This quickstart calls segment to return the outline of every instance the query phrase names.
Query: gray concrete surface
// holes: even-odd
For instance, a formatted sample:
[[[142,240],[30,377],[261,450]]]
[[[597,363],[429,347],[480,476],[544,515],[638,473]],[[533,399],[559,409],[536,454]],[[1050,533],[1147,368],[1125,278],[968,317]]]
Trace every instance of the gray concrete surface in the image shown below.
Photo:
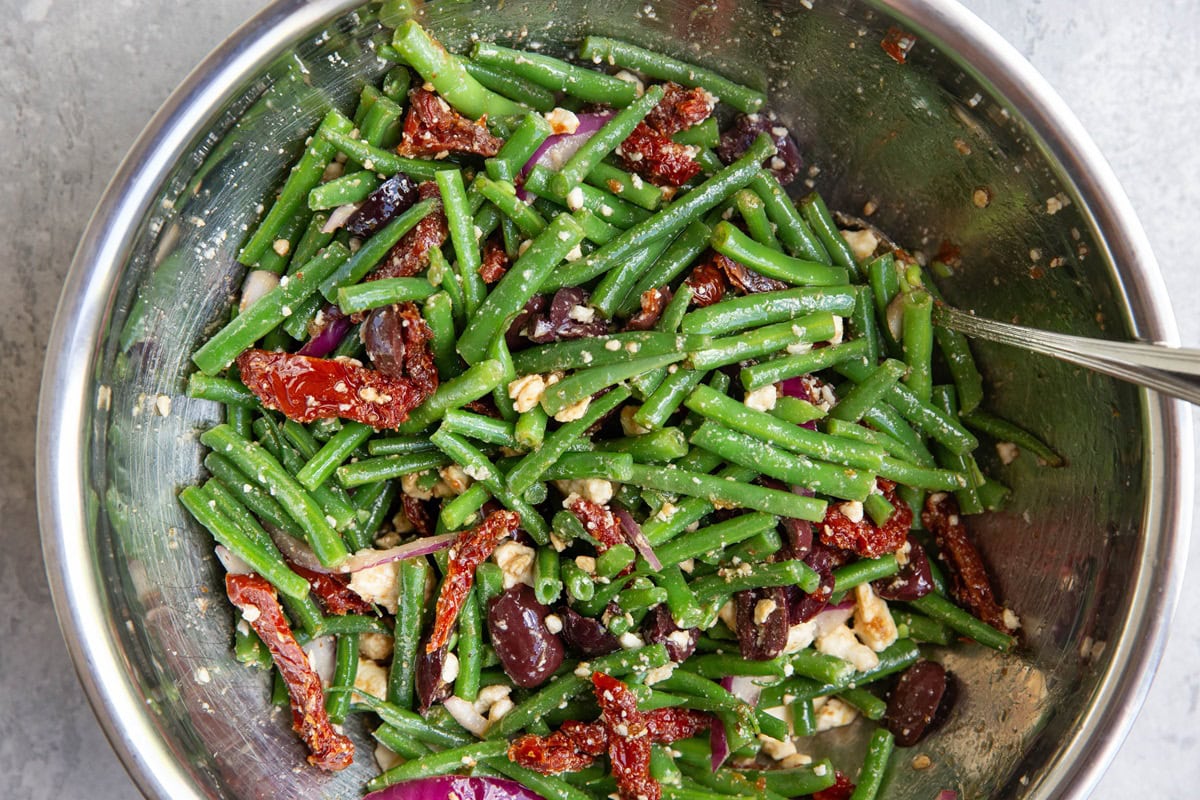
[[[55,623],[42,568],[33,499],[34,411],[43,350],[59,290],[77,238],[112,171],[146,120],[189,69],[260,3],[231,0],[179,3],[162,0],[0,0],[0,142],[5,142],[0,169],[0,292],[8,307],[0,327],[0,549],[0,798],[86,797],[109,800],[138,796],[107,744],[79,688]],[[1200,273],[1192,266],[1200,161],[1196,108],[1200,106],[1200,7],[1191,0],[1027,0],[965,0],[967,5],[1014,43],[1054,85],[1099,143],[1138,209],[1163,268],[1186,342],[1200,345]],[[1193,623],[1200,598],[1200,559],[1192,558],[1176,627],[1144,710],[1095,796],[1104,800],[1189,797],[1200,782],[1200,671],[1200,629]]]

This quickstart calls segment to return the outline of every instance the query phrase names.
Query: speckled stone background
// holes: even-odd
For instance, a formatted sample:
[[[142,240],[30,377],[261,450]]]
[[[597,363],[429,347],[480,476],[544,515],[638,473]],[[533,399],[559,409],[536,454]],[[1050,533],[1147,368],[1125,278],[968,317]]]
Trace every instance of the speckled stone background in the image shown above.
[[[181,3],[170,0],[0,0],[0,296],[6,303],[0,325],[0,548],[0,798],[136,798],[137,792],[107,744],[78,685],[56,625],[43,572],[34,505],[34,415],[43,350],[60,287],[76,241],[107,180],[144,123],[187,71],[261,3],[229,0]],[[1200,5],[1193,0],[965,0],[965,4],[1017,46],[1055,87],[1093,135],[1132,198],[1161,263],[1185,342],[1200,346],[1200,273],[1194,263],[1200,178],[1200,65]],[[1135,727],[1094,796],[1106,800],[1194,797],[1200,782],[1200,634],[1195,610],[1200,601],[1200,556],[1189,569],[1175,629],[1153,687]]]

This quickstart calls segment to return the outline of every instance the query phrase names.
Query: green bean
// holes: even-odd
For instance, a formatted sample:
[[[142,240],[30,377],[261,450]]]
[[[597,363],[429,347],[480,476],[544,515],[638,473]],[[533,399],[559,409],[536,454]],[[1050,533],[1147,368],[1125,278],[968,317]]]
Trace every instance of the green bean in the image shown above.
[[[719,338],[712,341],[707,347],[691,354],[689,360],[694,369],[708,370],[771,354],[798,343],[826,341],[832,338],[836,332],[834,316],[827,312],[817,312],[793,320],[760,327],[753,331]]]
[[[517,444],[513,434],[514,424],[466,411],[455,409],[447,412],[442,423],[444,428],[454,433],[488,443],[509,447],[513,447]]]
[[[344,722],[349,710],[351,698],[351,691],[336,691],[336,689],[352,689],[358,669],[359,634],[345,634],[337,637],[334,673],[329,692],[326,697],[326,710],[331,722],[340,725]]]
[[[710,242],[713,248],[723,255],[748,266],[767,276],[793,284],[825,286],[846,285],[848,278],[846,269],[827,266],[817,262],[805,261],[786,255],[766,245],[758,243],[729,223],[722,221],[714,227]]]
[[[894,255],[890,252],[882,255],[867,264],[866,275],[871,291],[875,312],[879,320],[886,320],[888,316],[888,308],[892,302],[901,292],[900,281]],[[899,355],[898,344],[889,326],[884,325],[882,334],[894,355]]]
[[[623,382],[646,371],[680,361],[687,356],[683,353],[671,354],[632,359],[622,364],[612,364],[593,367],[579,371],[547,388],[540,402],[548,414],[555,415],[572,406],[585,400],[603,389]]]
[[[478,240],[475,235],[473,216],[469,209],[461,172],[453,169],[437,172],[435,179],[439,190],[447,225],[457,260],[457,271],[462,283],[467,313],[472,315],[482,302],[487,290],[479,273],[481,258]]]
[[[643,95],[632,102],[613,116],[580,147],[561,168],[552,181],[555,190],[564,195],[583,182],[584,178],[612,151],[618,149],[633,130],[654,108],[663,98],[665,88],[660,84],[646,89]]]
[[[655,429],[661,428],[676,411],[684,400],[700,383],[706,375],[706,371],[683,369],[668,373],[651,395],[645,398],[645,402],[633,415],[634,423],[644,428]]]
[[[541,114],[527,114],[501,147],[496,156],[486,160],[485,165],[488,175],[494,180],[513,181],[523,166],[533,155],[541,145],[552,133],[551,126]]]
[[[720,130],[715,116],[711,116],[706,119],[674,134],[671,139],[679,144],[692,145],[709,148],[718,148],[720,141]]]
[[[932,313],[932,298],[927,291],[915,289],[902,295],[903,321],[902,348],[908,371],[903,380],[913,394],[925,402],[929,402],[932,383],[932,356],[933,340]]]
[[[633,563],[637,554],[629,544],[622,542],[608,548],[596,558],[595,575],[601,579],[612,579],[625,568]]]
[[[219,483],[211,487],[188,486],[180,492],[179,499],[197,521],[209,530],[214,539],[250,565],[259,574],[285,595],[296,598],[306,598],[310,589],[305,579],[291,571],[265,533],[266,541],[262,541],[240,523],[222,511],[212,493],[213,489],[223,489]],[[238,503],[230,492],[222,499],[226,502]]]
[[[830,412],[831,418],[849,422],[855,422],[861,419],[868,409],[880,401],[905,373],[907,368],[903,362],[888,359],[873,369],[864,379],[842,394],[837,403]]]
[[[394,482],[380,482],[366,486],[354,494],[354,505],[358,509],[356,522],[343,535],[355,550],[371,547],[376,536],[387,516],[398,490]]]
[[[424,278],[385,278],[365,283],[337,288],[337,304],[344,314],[350,315],[402,302],[427,299],[438,290]]]
[[[863,420],[884,434],[901,443],[906,454],[901,458],[923,467],[934,466],[934,459],[920,435],[916,433],[892,406],[886,403],[880,403],[871,409],[864,415]]]
[[[663,196],[663,190],[638,176],[607,162],[600,162],[593,167],[584,180],[595,187],[609,191],[616,196],[648,211],[655,211],[660,207]]]
[[[559,480],[574,480],[595,477],[600,477],[619,482],[629,481],[634,460],[629,453],[610,453],[593,451],[584,453],[565,453],[542,474],[541,478],[546,481]]]
[[[308,207],[313,210],[325,210],[352,203],[357,203],[367,198],[381,183],[376,174],[366,169],[346,174],[313,188],[308,194]]]
[[[458,408],[491,392],[504,380],[503,366],[496,360],[482,360],[474,364],[457,377],[440,383],[436,391],[426,401],[411,412],[408,420],[396,430],[402,434],[410,434],[418,432],[442,418],[447,411]]]
[[[984,509],[976,488],[983,483],[983,477],[973,457],[969,454],[955,453],[935,442],[934,447],[935,454],[939,466],[960,474],[966,478],[966,485],[956,488],[955,495],[961,514],[981,514]],[[931,397],[933,404],[953,418],[958,418],[958,409],[953,386],[940,385],[931,388]]]
[[[535,165],[526,176],[523,187],[526,191],[554,202],[560,206],[570,208],[577,206],[586,209],[609,224],[624,229],[649,218],[649,213],[601,188],[585,184],[578,186],[579,197],[568,197],[570,191],[560,191],[555,182],[558,175],[542,165]]]
[[[370,440],[367,444],[368,453],[373,456],[399,455],[432,451],[436,449],[433,445],[429,443],[427,437],[419,436],[398,436],[396,437],[378,438]]]
[[[336,567],[348,554],[341,538],[326,519],[323,511],[308,493],[303,489],[280,463],[260,446],[241,437],[226,425],[218,425],[201,435],[201,443],[226,457],[276,499],[284,509],[301,527],[309,544],[323,565],[327,567]]]
[[[776,226],[775,232],[790,254],[803,260],[828,265],[832,263],[830,256],[803,218],[772,172],[764,169],[758,172],[749,184],[762,201],[768,217]]]
[[[855,671],[853,665],[843,659],[830,655],[819,653],[810,649],[805,649],[793,654],[788,662],[796,675],[831,684],[839,684],[843,683],[852,677]]]
[[[242,436],[249,438],[253,435],[251,427],[255,411],[249,408],[236,406],[226,405],[224,410],[225,414],[225,422]]]
[[[501,774],[531,789],[546,800],[595,800],[594,796],[583,789],[574,787],[563,778],[547,775],[523,767],[504,757],[489,760],[484,763]]]
[[[555,602],[561,594],[563,585],[560,575],[560,559],[558,554],[552,547],[540,547],[537,552],[534,569],[534,591],[538,602],[549,605]]]
[[[894,735],[886,729],[879,728],[872,732],[863,766],[859,773],[856,786],[849,800],[875,800],[882,785],[894,744]]]
[[[759,244],[781,253],[782,248],[776,236],[773,225],[766,214],[765,205],[759,197],[751,188],[741,190],[734,195],[734,204],[745,224],[750,237]]]
[[[810,227],[831,257],[834,264],[848,270],[853,279],[860,280],[862,276],[860,268],[849,246],[841,235],[824,202],[818,193],[814,192],[801,199],[800,210]]]
[[[978,486],[976,490],[984,508],[989,511],[998,511],[1004,508],[1007,498],[1011,493],[1010,489],[997,481],[986,478],[982,485]]]
[[[881,528],[886,525],[893,515],[895,510],[891,503],[882,495],[878,494],[870,494],[863,502],[864,511],[871,519],[876,526]]]
[[[451,295],[444,290],[431,295],[423,306],[422,315],[432,334],[430,347],[439,376],[444,379],[460,375],[462,370],[455,348],[456,332]]]
[[[371,732],[372,736],[387,748],[407,760],[421,757],[431,752],[430,748],[415,737],[399,731],[392,726],[384,723]]]
[[[406,99],[411,82],[411,74],[406,67],[398,65],[390,69],[385,76],[382,83],[383,94],[394,102],[401,103]]]
[[[256,516],[298,538],[303,538],[303,531],[284,509],[275,498],[265,491],[226,457],[215,452],[210,452],[205,456],[204,463],[205,467]]]
[[[506,327],[510,318],[520,311],[538,289],[547,276],[554,270],[572,248],[579,244],[583,236],[582,228],[567,214],[557,216],[531,244],[525,253],[506,273],[494,287],[468,324],[460,338],[458,348],[461,355],[471,364],[482,360],[490,344]]]
[[[736,592],[744,590],[778,586],[797,586],[807,593],[815,591],[819,581],[818,574],[801,561],[789,560],[766,564],[753,564],[749,570],[739,569],[726,575],[719,574],[697,579],[691,585],[699,603],[704,604],[729,596]]]
[[[238,256],[239,263],[249,266],[254,265],[274,244],[280,231],[304,205],[309,192],[319,183],[327,166],[336,154],[336,149],[323,138],[323,134],[331,132],[349,132],[354,124],[336,111],[331,111],[325,116],[301,157],[293,167],[276,200]]]
[[[744,771],[746,778],[756,784],[760,779],[769,790],[785,797],[797,797],[810,795],[833,786],[836,780],[836,772],[829,759],[823,759],[810,765],[787,769],[776,769],[760,771]]]
[[[946,646],[952,643],[954,636],[953,631],[946,625],[923,615],[892,608],[891,613],[894,621],[901,633],[902,638],[906,636],[916,641]]]
[[[663,567],[654,577],[658,584],[666,593],[666,603],[677,626],[684,629],[696,627],[703,620],[704,614],[678,566],[664,562]]]
[[[599,63],[613,64],[642,73],[648,77],[665,81],[672,81],[688,87],[702,87],[741,112],[749,114],[758,111],[765,101],[765,94],[731,81],[712,71],[619,40],[596,36],[587,36],[580,48],[580,57]]]
[[[525,110],[518,104],[486,88],[468,72],[462,61],[449,53],[414,20],[409,19],[395,29],[392,44],[410,66],[414,69],[455,109],[475,121],[485,115],[489,118],[520,114]]]
[[[683,318],[681,329],[686,334],[722,335],[755,327],[788,321],[807,314],[826,312],[841,316],[848,316],[855,308],[855,293],[850,287],[801,288],[759,293],[730,299],[692,311]]]
[[[207,375],[212,376],[229,366],[237,356],[265,334],[276,327],[290,314],[292,309],[316,291],[319,284],[349,257],[349,251],[342,245],[335,243],[330,245],[307,264],[293,277],[269,292],[232,320],[192,355],[192,361]]]
[[[643,523],[643,531],[651,545],[657,547],[677,536],[690,525],[712,512],[714,507],[710,500],[700,497],[687,497],[676,504],[672,504],[672,512],[664,514],[663,508]],[[750,481],[757,475],[757,471],[738,466],[733,466],[720,471],[716,477],[721,480],[727,479],[742,482]]]
[[[415,677],[418,660],[422,622],[422,610],[425,606],[425,591],[430,572],[428,561],[423,557],[402,560],[399,567],[397,612],[395,620],[393,654],[388,680],[387,701],[405,709],[412,708],[415,689]]]
[[[461,770],[464,765],[496,758],[505,754],[507,747],[507,741],[485,741],[472,743],[407,761],[390,769],[367,782],[367,791],[377,791],[391,785],[408,780],[446,774]]]
[[[592,577],[578,566],[574,561],[563,560],[560,567],[563,583],[570,598],[578,602],[586,602],[592,600],[595,594],[595,585]]]
[[[635,302],[644,292],[670,283],[690,265],[707,247],[712,228],[700,220],[695,220],[682,230],[662,254],[644,274],[628,297]],[[627,309],[623,306],[622,313],[626,313]]]
[[[1015,642],[1011,636],[994,628],[963,610],[939,594],[931,593],[909,603],[914,608],[930,618],[947,626],[962,635],[988,647],[1004,652],[1012,648]]]
[[[962,473],[945,469],[936,469],[918,466],[892,458],[885,458],[883,465],[877,470],[878,476],[912,487],[934,491],[957,491],[968,485],[967,477]]]
[[[883,353],[885,348],[876,319],[871,290],[869,286],[856,286],[856,302],[854,310],[848,318],[849,337],[862,342],[866,349],[861,360],[868,365],[877,363]]]
[[[229,406],[250,409],[261,409],[261,404],[255,395],[237,378],[224,378],[207,375],[202,372],[197,372],[189,376],[186,391],[188,397],[213,401]]]
[[[381,700],[366,693],[355,692],[353,696],[362,706],[378,715],[383,722],[400,732],[421,742],[445,748],[450,748],[466,744],[473,739],[468,735],[436,726],[420,715],[394,702]]]
[[[428,214],[434,210],[437,200],[431,198],[417,203],[368,238],[354,254],[340,263],[336,271],[322,280],[320,286],[322,294],[331,302],[339,302],[339,289],[359,283],[384,257],[400,239]],[[366,285],[370,287],[381,281],[376,281]],[[384,279],[389,280],[420,280],[416,279]]]
[[[439,517],[442,523],[448,530],[457,530],[464,527],[474,519],[477,513],[492,496],[481,483],[473,483],[467,490],[442,506]]]
[[[319,136],[347,155],[350,160],[360,164],[366,169],[385,174],[392,175],[403,172],[418,181],[433,180],[437,172],[458,167],[450,161],[439,161],[402,157],[393,152],[374,146],[362,139],[355,138],[348,133],[335,130],[318,131]]]
[[[607,452],[629,453],[637,463],[666,463],[682,457],[688,453],[687,436],[677,428],[663,428],[656,431],[640,435],[606,440],[598,444],[598,449]]]
[[[822,370],[846,360],[863,358],[867,352],[867,341],[863,339],[856,339],[842,343],[790,356],[782,356],[757,364],[742,368],[739,376],[744,388],[750,391],[791,378],[809,374]]]
[[[895,555],[890,553],[874,558],[862,559],[834,570],[834,592],[841,592],[847,591],[859,585],[894,575],[899,571],[899,564]]]
[[[514,436],[519,446],[527,450],[535,450],[539,448],[544,440],[549,417],[539,404],[520,414],[514,428]]]
[[[455,650],[459,663],[459,671],[454,686],[454,695],[468,701],[474,701],[478,695],[483,653],[483,620],[477,592],[473,587],[459,612],[457,625],[458,641]]]
[[[310,457],[302,469],[296,473],[296,479],[306,489],[312,491],[324,483],[333,474],[337,467],[365,442],[375,432],[371,426],[355,421],[347,421],[340,431],[328,440],[317,453]]]
[[[556,105],[553,93],[534,83],[505,70],[468,59],[459,59],[468,73],[487,89],[498,94],[525,105],[539,112],[550,112]],[[526,119],[537,115],[526,114]]]
[[[747,514],[704,527],[678,537],[658,547],[655,552],[663,565],[671,565],[712,552],[719,552],[726,548],[764,532],[773,529],[778,523],[778,518],[772,515],[759,512]]]
[[[647,242],[672,237],[724,201],[729,194],[747,185],[757,171],[760,163],[776,151],[771,138],[763,134],[747,150],[742,157],[651,217],[635,225],[579,262],[570,274],[571,285],[585,283],[595,277],[628,262],[632,256],[645,248]]]
[[[1060,467],[1065,463],[1064,459],[1032,433],[1010,422],[978,408],[970,412],[961,414],[962,421],[970,428],[990,436],[998,442],[1011,442],[1023,450],[1027,450],[1051,467]]]
[[[486,605],[488,601],[501,594],[504,590],[503,585],[504,575],[499,566],[493,562],[485,562],[476,568],[476,586],[479,588],[481,603]]]
[[[409,474],[442,467],[450,463],[448,459],[436,451],[422,452],[376,457],[345,464],[336,469],[335,474],[339,483],[346,487],[352,487],[399,478]]]
[[[525,375],[625,363],[635,354],[640,357],[656,356],[696,350],[710,341],[703,336],[686,336],[660,331],[630,331],[620,333],[562,341],[523,350],[513,354],[514,367],[519,375]]]
[[[847,439],[811,431],[779,420],[767,413],[750,408],[708,387],[701,386],[696,388],[684,403],[689,409],[728,428],[799,454],[867,471],[876,471],[883,462],[884,454],[881,448]]]
[[[826,415],[825,410],[807,401],[795,397],[784,396],[776,398],[776,406],[769,412],[771,417],[796,425],[800,425],[817,420],[823,419]]]
[[[691,442],[724,458],[730,462],[757,469],[760,473],[784,482],[804,486],[817,492],[839,498],[862,501],[869,495],[875,484],[875,476],[868,472],[861,472],[838,465],[814,460],[777,448],[766,442],[719,425],[708,420],[691,437]]]
[[[514,50],[479,40],[472,49],[471,58],[476,61],[491,66],[505,69],[548,90],[560,91],[585,102],[623,107],[634,101],[637,89],[633,84],[611,76],[568,63],[559,59],[531,52]]]
[[[523,492],[536,480],[592,425],[631,396],[627,388],[619,386],[613,390],[591,402],[581,418],[565,423],[546,438],[540,449],[525,456],[507,475],[507,487],[514,492]]]

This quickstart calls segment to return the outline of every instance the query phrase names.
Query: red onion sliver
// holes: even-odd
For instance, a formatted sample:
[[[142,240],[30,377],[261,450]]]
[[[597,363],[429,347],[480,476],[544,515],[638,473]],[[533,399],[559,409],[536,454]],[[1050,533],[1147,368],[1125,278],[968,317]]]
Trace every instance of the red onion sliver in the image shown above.
[[[710,730],[710,749],[711,753],[710,764],[712,773],[716,773],[728,757],[730,753],[726,728],[720,718],[714,717]],[[733,685],[733,676],[726,676],[718,682],[726,691],[732,691]]]
[[[341,228],[358,209],[361,203],[354,203],[341,206],[334,210],[330,215],[326,223],[322,228],[321,233],[332,233]]]
[[[654,570],[662,570],[662,565],[645,536],[640,526],[628,511],[621,504],[613,503],[612,509],[626,535],[626,537],[630,543]]]
[[[501,778],[483,777],[470,777],[450,775],[424,778],[399,783],[366,795],[364,800],[446,800],[451,797],[456,797],[460,800],[544,800],[541,796],[516,781]]]
[[[372,549],[365,549],[349,557],[335,570],[322,565],[308,545],[281,531],[272,531],[272,537],[282,553],[289,561],[312,571],[326,574],[339,573],[352,573],[391,562],[419,556],[428,555],[448,547],[457,539],[457,534],[451,533],[420,538],[398,546],[382,550]]]
[[[249,574],[253,572],[253,568],[244,560],[222,545],[216,545],[215,550],[216,557],[229,574]]]
[[[557,134],[549,136],[534,152],[530,159],[520,168],[520,174],[523,178],[536,163],[556,171],[597,131],[612,117],[611,111],[602,113],[578,114],[579,124],[575,132],[568,134]]]
[[[957,792],[950,790],[941,790],[938,795],[937,800],[958,800],[958,796]]]
[[[332,319],[314,336],[297,351],[301,355],[317,358],[323,358],[336,349],[352,326],[351,320],[345,316],[339,315]],[[329,316],[329,308],[326,308],[324,313]]]
[[[729,680],[730,686],[726,687],[736,698],[753,707],[757,705],[761,695],[762,688],[753,678],[746,676],[732,676]],[[724,687],[725,678],[721,683]]]
[[[814,399],[806,383],[799,376],[782,381],[780,385],[783,396],[794,397],[812,403]]]

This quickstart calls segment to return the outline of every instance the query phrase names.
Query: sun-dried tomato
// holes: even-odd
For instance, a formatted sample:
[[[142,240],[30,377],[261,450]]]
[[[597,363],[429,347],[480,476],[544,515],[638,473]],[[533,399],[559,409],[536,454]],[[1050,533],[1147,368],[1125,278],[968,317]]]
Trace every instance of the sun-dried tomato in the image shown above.
[[[723,270],[716,266],[711,258],[694,267],[685,282],[692,290],[693,294],[692,303],[698,307],[704,307],[717,303],[723,298],[726,291],[726,280]]]
[[[520,766],[545,775],[553,775],[581,770],[593,764],[594,757],[581,752],[570,737],[564,735],[559,731],[546,736],[530,734],[519,737],[509,745],[507,756],[510,761]]]
[[[640,298],[640,310],[631,317],[625,326],[627,330],[651,330],[657,324],[673,295],[669,287],[664,287],[653,288],[643,292]]]
[[[890,26],[881,43],[881,48],[894,60],[900,64],[904,64],[908,54],[918,41],[914,35],[894,26]]]
[[[853,522],[841,512],[841,504],[830,503],[820,529],[821,539],[825,544],[854,552],[863,557],[872,558],[897,550],[904,544],[912,522],[912,512],[908,505],[896,495],[895,483],[879,478],[877,484],[894,510],[888,522],[882,527],[878,526],[865,514],[859,522]]]
[[[484,242],[481,265],[478,272],[484,283],[490,285],[500,280],[506,272],[511,263],[506,252],[501,238],[494,236]]]
[[[398,154],[408,157],[436,157],[451,153],[466,153],[487,157],[495,156],[503,141],[491,135],[483,121],[471,121],[454,110],[441,97],[420,87],[409,92],[409,111],[405,120],[402,140],[397,149]]]
[[[394,378],[408,378],[418,390],[430,395],[438,387],[438,374],[430,347],[432,332],[415,303],[406,302],[377,309],[371,312],[361,328],[361,336],[373,365],[381,373]]]
[[[585,498],[577,496],[570,500],[568,508],[584,527],[588,534],[597,541],[597,548],[598,552],[604,552],[610,548],[625,541],[624,537],[613,514],[605,507]]]
[[[417,533],[422,536],[430,536],[433,532],[433,523],[431,515],[423,501],[418,498],[402,492],[401,499],[404,515],[412,524]]]
[[[639,123],[625,140],[615,150],[616,155],[620,158],[625,168],[660,186],[681,186],[701,172],[701,165],[693,159],[696,152],[694,147],[677,143],[652,128],[643,121]]]
[[[667,707],[646,712],[646,726],[652,742],[658,744],[667,744],[692,737],[711,726],[712,720],[711,716],[704,712],[676,707]]]
[[[424,217],[393,246],[380,265],[366,277],[366,281],[396,277],[412,277],[429,266],[429,251],[442,245],[448,237],[448,225],[440,203],[436,203],[431,211]],[[427,181],[419,184],[418,191],[421,199],[441,198],[436,182]]]
[[[927,498],[921,521],[933,533],[942,558],[950,573],[952,594],[959,603],[965,606],[977,617],[999,630],[1007,632],[1002,607],[997,603],[988,573],[979,552],[970,540],[954,497],[947,493],[934,493]]]
[[[788,284],[761,274],[740,263],[721,254],[717,253],[713,258],[714,264],[722,269],[730,284],[745,294],[749,294],[787,289]]]
[[[855,784],[850,781],[847,776],[840,771],[835,771],[835,783],[828,788],[814,793],[811,800],[848,800],[853,795],[855,788]]]
[[[367,614],[374,612],[374,606],[348,587],[346,579],[339,575],[324,573],[319,573],[289,562],[289,567],[307,581],[313,594],[316,595],[322,607],[327,613],[335,615],[356,614]]]
[[[446,645],[457,619],[458,614],[473,585],[476,568],[490,556],[500,542],[514,534],[519,527],[521,519],[518,513],[501,509],[489,514],[479,526],[461,533],[449,551],[448,566],[437,601],[433,629],[425,652],[431,652]]]
[[[650,774],[651,740],[644,714],[637,709],[636,698],[624,683],[603,673],[593,672],[592,679],[595,695],[601,710],[601,720],[611,733],[608,751],[611,766],[621,800],[660,800],[662,787]]]
[[[274,588],[263,578],[255,574],[226,574],[226,592],[231,602],[242,614],[267,647],[288,688],[294,728],[310,751],[308,762],[326,771],[338,771],[350,765],[353,760],[354,748],[349,738],[336,731],[327,716],[320,678],[310,664],[305,652],[297,642],[278,602]]]
[[[429,393],[409,378],[394,378],[364,367],[350,359],[323,359],[251,348],[239,355],[236,362],[243,382],[259,399],[266,408],[278,410],[290,419],[304,423],[323,418],[349,418],[380,429],[396,428],[407,420],[410,411],[424,401]]]
[[[646,124],[659,133],[668,137],[702,122],[712,114],[717,99],[701,87],[687,89],[673,82],[666,82],[664,86],[664,94],[662,99],[650,112],[645,119]]]

